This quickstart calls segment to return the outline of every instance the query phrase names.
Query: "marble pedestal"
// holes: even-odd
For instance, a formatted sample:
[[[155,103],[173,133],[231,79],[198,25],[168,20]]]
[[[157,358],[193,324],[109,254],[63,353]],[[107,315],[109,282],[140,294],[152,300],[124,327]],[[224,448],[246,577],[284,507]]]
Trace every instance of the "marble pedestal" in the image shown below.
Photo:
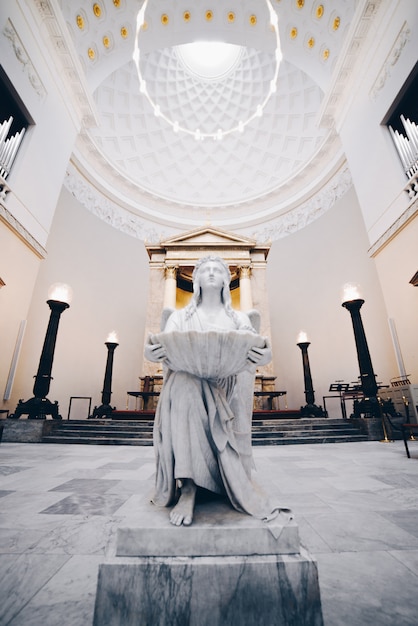
[[[173,527],[168,521],[168,510],[151,506],[141,512],[141,522],[134,528],[119,528],[116,557],[100,566],[95,607],[94,626],[272,626],[276,624],[299,626],[319,626],[323,624],[316,563],[300,545],[297,524],[283,515],[269,524],[236,512],[226,503],[220,501],[197,505],[194,522],[191,527]]]
[[[44,435],[47,435],[51,429],[54,420],[40,419],[29,419],[25,418],[19,419],[11,419],[7,418],[0,422],[4,427],[2,440],[5,442],[22,443],[40,443]]]

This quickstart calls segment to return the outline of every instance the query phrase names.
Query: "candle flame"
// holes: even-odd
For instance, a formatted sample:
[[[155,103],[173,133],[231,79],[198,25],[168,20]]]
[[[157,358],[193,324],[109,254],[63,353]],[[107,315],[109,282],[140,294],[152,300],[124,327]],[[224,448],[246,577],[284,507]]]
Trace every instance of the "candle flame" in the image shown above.
[[[72,297],[72,290],[70,286],[66,284],[62,283],[55,283],[49,288],[48,293],[48,299],[65,303],[70,304]]]
[[[304,343],[308,342],[308,337],[306,332],[304,331],[300,331],[300,332],[297,339],[297,343]]]
[[[343,302],[345,302],[359,299],[361,298],[360,291],[358,285],[357,285],[353,283],[346,283],[343,287]]]
[[[118,337],[116,331],[111,331],[108,335],[107,340],[106,338],[106,343],[119,343]]]

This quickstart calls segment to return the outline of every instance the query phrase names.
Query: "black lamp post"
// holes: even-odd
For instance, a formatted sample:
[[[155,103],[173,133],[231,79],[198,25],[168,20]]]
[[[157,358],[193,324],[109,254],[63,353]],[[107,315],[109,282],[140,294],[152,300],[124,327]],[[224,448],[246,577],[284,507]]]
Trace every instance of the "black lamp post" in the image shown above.
[[[381,408],[377,397],[378,387],[376,380],[376,376],[374,372],[360,312],[364,300],[358,297],[358,292],[351,286],[347,286],[348,290],[352,289],[351,294],[351,299],[345,300],[341,305],[350,312],[352,322],[360,372],[360,383],[364,398],[362,400],[355,402],[354,413],[357,418],[363,413],[366,417],[381,417]]]
[[[53,419],[62,419],[58,407],[58,401],[52,403],[47,397],[50,387],[52,367],[59,323],[62,312],[68,308],[71,297],[71,290],[67,285],[59,284],[54,284],[49,291],[49,298],[47,301],[51,311],[45,338],[33,389],[34,397],[25,402],[20,399],[14,414],[9,415],[9,418],[19,418],[26,413],[29,419],[46,419],[46,415],[51,415]]]
[[[93,414],[88,418],[111,418],[112,413],[115,408],[110,406],[112,381],[113,363],[114,351],[119,344],[115,333],[111,333],[105,343],[108,351],[102,395],[102,404],[98,407],[94,407]]]
[[[302,339],[297,344],[302,353],[302,357],[304,377],[305,395],[306,405],[300,409],[302,416],[309,417],[324,417],[325,414],[321,406],[315,405],[315,398],[310,367],[308,352],[308,347],[310,343],[307,339],[305,332],[300,334],[298,339]]]

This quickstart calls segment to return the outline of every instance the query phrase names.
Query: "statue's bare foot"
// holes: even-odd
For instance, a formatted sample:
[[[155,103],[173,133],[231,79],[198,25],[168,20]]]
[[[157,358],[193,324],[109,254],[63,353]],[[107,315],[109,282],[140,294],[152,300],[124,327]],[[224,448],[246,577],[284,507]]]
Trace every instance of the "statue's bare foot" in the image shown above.
[[[172,524],[178,526],[183,525],[187,526],[192,524],[195,500],[196,492],[197,488],[194,482],[190,478],[179,481],[181,494],[177,503],[170,513],[169,519]]]

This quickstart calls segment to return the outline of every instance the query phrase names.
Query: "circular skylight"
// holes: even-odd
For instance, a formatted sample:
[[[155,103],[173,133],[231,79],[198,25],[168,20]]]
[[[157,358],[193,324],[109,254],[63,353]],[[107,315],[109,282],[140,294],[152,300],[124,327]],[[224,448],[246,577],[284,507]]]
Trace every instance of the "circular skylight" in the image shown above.
[[[241,58],[242,52],[242,46],[222,42],[210,41],[200,41],[177,46],[176,49],[178,56],[188,71],[198,77],[206,79],[217,79],[225,75],[234,68]]]

